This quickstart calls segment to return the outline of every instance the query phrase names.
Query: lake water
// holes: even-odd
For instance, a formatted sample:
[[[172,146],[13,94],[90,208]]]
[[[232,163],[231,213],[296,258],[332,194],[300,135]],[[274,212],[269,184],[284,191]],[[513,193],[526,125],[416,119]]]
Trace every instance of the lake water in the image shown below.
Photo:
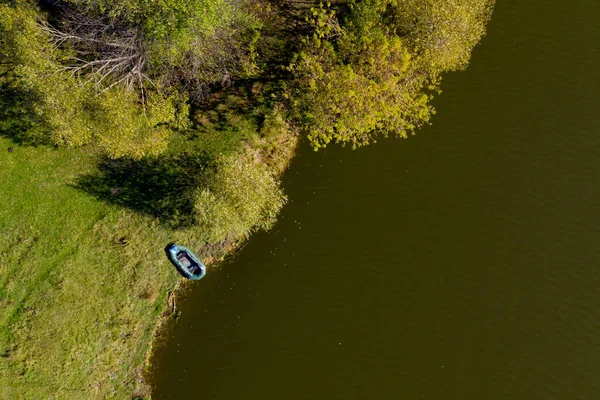
[[[438,112],[431,125],[408,140],[389,139],[355,151],[335,146],[317,153],[303,147],[283,180],[290,201],[273,231],[254,235],[244,249],[220,270],[211,270],[179,306],[183,312],[154,359],[157,368],[152,377],[153,399],[400,399],[600,399],[600,91],[600,5],[595,1],[499,1],[485,37],[466,71],[447,75],[442,86],[444,92],[435,102]]]

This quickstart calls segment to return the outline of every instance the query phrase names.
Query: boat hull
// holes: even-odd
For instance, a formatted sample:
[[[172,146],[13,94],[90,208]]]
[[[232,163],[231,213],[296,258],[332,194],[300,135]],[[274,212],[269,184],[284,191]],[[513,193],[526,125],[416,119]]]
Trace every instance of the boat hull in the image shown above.
[[[165,247],[165,252],[168,258],[182,276],[191,280],[200,280],[206,275],[206,267],[194,253],[188,248],[184,246],[172,243],[171,243]]]

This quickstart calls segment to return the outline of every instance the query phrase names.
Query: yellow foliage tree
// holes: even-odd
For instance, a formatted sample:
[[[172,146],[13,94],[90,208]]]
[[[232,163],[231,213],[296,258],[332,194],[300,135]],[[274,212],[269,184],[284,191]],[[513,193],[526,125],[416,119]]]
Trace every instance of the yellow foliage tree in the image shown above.
[[[429,102],[439,83],[441,73],[466,66],[472,49],[484,33],[486,23],[490,15],[493,0],[367,0],[349,2],[343,21],[339,21],[334,10],[323,6],[313,9],[309,21],[314,31],[313,35],[305,38],[301,49],[289,68],[294,75],[294,81],[288,92],[295,118],[302,125],[315,150],[333,141],[354,146],[364,145],[374,141],[378,134],[406,137],[418,127],[428,122],[434,111]]]

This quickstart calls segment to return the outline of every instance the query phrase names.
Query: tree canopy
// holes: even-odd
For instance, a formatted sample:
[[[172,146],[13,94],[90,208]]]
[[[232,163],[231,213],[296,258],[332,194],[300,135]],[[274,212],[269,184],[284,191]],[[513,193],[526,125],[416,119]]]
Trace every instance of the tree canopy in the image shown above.
[[[23,95],[19,107],[7,105],[4,116],[30,137],[46,138],[59,145],[76,146],[91,144],[110,156],[139,158],[164,152],[173,133],[190,127],[189,109],[200,105],[214,86],[227,86],[234,80],[260,73],[256,59],[260,51],[260,36],[267,17],[274,15],[270,3],[263,0],[56,0],[41,8],[32,0],[15,0],[0,6],[0,88]],[[429,101],[439,88],[441,73],[466,67],[473,48],[484,34],[494,0],[348,0],[325,4],[314,2],[315,7],[296,9],[297,14],[309,10],[299,35],[291,35],[286,40],[300,40],[300,44],[288,43],[296,52],[290,64],[283,56],[275,69],[286,69],[290,74],[278,74],[280,90],[271,94],[286,106],[287,118],[298,126],[316,148],[335,142],[361,146],[376,140],[377,136],[392,134],[407,138],[418,127],[428,123],[434,111]]]
[[[144,0],[67,0],[57,2],[48,13],[41,13],[37,5],[26,0],[16,0],[10,4],[0,4],[1,58],[0,75],[3,86],[28,95],[28,116],[16,110],[12,117],[29,120],[28,129],[35,131],[34,135],[50,137],[58,145],[77,146],[92,143],[112,157],[128,156],[135,158],[159,154],[166,149],[170,130],[188,127],[189,97],[202,98],[211,83],[227,81],[232,75],[250,71],[252,62],[250,43],[254,40],[251,32],[259,27],[258,22],[244,8],[244,3],[231,0],[166,0],[157,2]]]
[[[373,141],[378,134],[394,134],[405,137],[416,128],[428,122],[434,111],[428,102],[437,90],[441,73],[466,67],[472,49],[482,36],[493,5],[493,0],[367,0],[344,2],[345,9],[337,2],[337,8],[343,10],[343,17],[338,17],[335,8],[322,6],[313,9],[309,21],[315,33],[305,39],[301,50],[290,67],[296,78],[289,93],[298,120],[305,130],[314,147],[319,148],[333,141],[360,146]]]

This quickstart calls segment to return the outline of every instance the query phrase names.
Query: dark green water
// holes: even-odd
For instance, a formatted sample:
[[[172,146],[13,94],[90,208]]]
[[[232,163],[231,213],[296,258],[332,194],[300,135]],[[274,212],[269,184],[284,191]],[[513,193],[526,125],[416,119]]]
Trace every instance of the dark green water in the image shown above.
[[[355,151],[334,147],[319,153],[303,148],[285,177],[285,189],[291,200],[273,232],[255,235],[233,261],[207,275],[180,306],[183,312],[155,360],[157,367],[152,380],[155,399],[495,399],[600,399],[600,54],[600,7],[596,1],[499,1],[486,38],[476,50],[469,70],[446,76],[433,124],[408,140],[389,140]]]

